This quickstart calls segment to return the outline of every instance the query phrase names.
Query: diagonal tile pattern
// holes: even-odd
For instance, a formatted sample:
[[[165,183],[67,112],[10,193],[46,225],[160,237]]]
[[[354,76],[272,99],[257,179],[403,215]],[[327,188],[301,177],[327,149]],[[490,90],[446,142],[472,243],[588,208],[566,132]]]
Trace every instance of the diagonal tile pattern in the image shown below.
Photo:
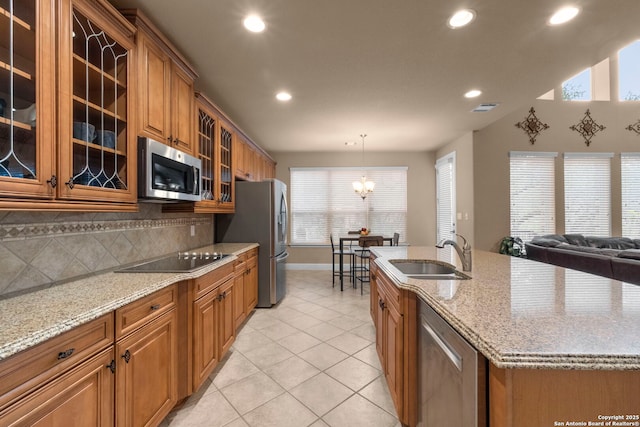
[[[342,427],[347,426],[400,427],[375,350],[375,336],[372,322],[369,316],[369,294],[365,284],[365,295],[360,295],[360,290],[346,286],[344,292],[331,286],[330,272],[289,270],[287,279],[288,292],[286,298],[271,309],[257,309],[248,319],[239,332],[232,348],[200,391],[171,413],[162,423],[161,427],[240,426]]]

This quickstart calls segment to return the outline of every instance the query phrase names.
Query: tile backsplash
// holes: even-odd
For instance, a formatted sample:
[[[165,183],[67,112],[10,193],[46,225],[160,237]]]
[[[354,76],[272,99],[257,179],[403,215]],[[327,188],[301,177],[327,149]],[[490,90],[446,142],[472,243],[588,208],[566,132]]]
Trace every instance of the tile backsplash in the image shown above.
[[[213,243],[213,215],[191,214],[162,214],[160,204],[141,204],[138,213],[104,213],[0,212],[0,297],[37,287],[71,279],[75,277],[110,269],[136,261],[203,246]],[[195,235],[191,236],[192,225],[195,229]]]

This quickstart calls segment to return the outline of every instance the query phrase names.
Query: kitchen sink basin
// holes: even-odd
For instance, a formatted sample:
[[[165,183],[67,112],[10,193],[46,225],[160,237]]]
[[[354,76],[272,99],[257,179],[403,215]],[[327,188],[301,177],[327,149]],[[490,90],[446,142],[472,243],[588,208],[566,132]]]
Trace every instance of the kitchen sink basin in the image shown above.
[[[453,265],[439,261],[431,260],[406,259],[388,261],[403,274],[410,278],[428,280],[462,280],[471,279],[467,275],[458,271]]]

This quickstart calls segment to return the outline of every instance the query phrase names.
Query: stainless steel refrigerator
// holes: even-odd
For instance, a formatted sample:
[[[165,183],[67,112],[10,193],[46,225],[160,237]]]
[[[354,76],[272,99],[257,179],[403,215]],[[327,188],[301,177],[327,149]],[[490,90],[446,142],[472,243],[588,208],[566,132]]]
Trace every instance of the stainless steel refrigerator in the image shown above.
[[[215,225],[215,243],[245,243],[256,242],[260,245],[258,253],[258,307],[270,307],[280,301],[286,295],[286,280],[285,261],[288,256],[287,249],[287,224],[288,218],[286,196],[286,185],[281,181],[274,179],[258,182],[235,181],[235,214],[217,214]]]

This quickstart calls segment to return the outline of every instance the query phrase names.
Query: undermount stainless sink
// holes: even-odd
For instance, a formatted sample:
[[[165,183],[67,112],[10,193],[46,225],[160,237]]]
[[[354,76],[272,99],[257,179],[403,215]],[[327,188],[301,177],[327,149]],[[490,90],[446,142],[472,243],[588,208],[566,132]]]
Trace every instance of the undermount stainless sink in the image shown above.
[[[439,261],[431,260],[408,259],[389,260],[389,262],[403,274],[410,278],[428,280],[464,280],[471,278],[465,274],[460,272],[452,265]]]

